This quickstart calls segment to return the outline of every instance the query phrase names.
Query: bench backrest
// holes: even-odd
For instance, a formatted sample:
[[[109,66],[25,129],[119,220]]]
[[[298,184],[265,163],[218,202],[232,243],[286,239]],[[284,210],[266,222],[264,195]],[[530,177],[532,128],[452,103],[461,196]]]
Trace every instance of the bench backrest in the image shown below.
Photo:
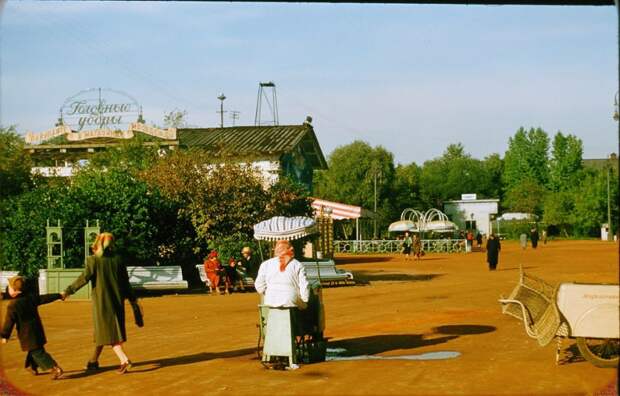
[[[202,282],[206,282],[207,280],[206,272],[203,264],[197,264],[196,267],[198,271],[200,278]]]
[[[196,264],[195,266],[202,282],[207,282],[207,278],[205,269],[203,264]],[[253,286],[254,282],[254,279],[249,276],[246,275],[242,277],[243,283],[246,285]]]
[[[178,282],[183,281],[181,266],[128,266],[127,269],[130,283],[135,284],[141,284],[147,282]]]
[[[352,277],[350,274],[343,271],[337,270],[333,261],[328,262],[303,262],[304,267],[306,271],[306,276],[310,279],[317,279],[319,278],[327,280],[344,280]]]

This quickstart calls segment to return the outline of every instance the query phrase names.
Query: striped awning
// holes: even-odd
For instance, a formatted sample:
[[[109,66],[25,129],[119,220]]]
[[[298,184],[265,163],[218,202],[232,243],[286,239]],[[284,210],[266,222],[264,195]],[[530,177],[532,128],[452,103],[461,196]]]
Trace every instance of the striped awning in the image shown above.
[[[254,225],[254,238],[258,240],[267,240],[271,241],[284,240],[295,240],[318,232],[317,231],[316,222],[312,218],[300,216],[292,217],[277,216]]]
[[[314,197],[311,205],[314,210],[315,216],[319,214],[322,209],[325,214],[330,214],[332,219],[336,220],[351,219],[356,219],[364,217],[373,217],[374,213],[361,207],[315,198]]]

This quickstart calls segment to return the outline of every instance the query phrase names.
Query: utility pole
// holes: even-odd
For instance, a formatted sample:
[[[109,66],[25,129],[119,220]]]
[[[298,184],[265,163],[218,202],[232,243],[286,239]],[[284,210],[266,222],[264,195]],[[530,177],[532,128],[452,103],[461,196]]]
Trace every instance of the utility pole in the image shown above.
[[[377,170],[374,170],[374,224],[373,239],[377,240],[377,188],[377,176],[381,177],[381,172]]]
[[[219,111],[221,118],[220,128],[223,128],[224,126],[223,118],[224,116],[223,103],[226,98],[226,96],[222,93],[217,97],[221,102],[220,111]]]
[[[234,127],[235,125],[235,120],[239,119],[239,117],[240,111],[232,110],[231,110],[230,114],[232,121]]]
[[[612,235],[611,212],[610,197],[610,178],[611,162],[612,161],[608,160],[607,173],[607,209],[608,227],[607,238],[608,242],[613,240]]]

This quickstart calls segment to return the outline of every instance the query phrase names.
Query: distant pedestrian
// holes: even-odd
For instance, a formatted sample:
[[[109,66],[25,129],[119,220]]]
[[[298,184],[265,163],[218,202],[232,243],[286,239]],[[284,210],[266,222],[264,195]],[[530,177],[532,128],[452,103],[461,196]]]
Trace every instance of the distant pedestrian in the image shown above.
[[[409,232],[405,232],[404,238],[402,244],[402,252],[405,257],[405,260],[409,260],[411,253],[411,252],[413,241],[410,235],[409,236]]]
[[[473,232],[470,230],[469,230],[466,235],[466,252],[471,252],[472,250],[473,243],[474,237]]]
[[[424,254],[424,253],[422,249],[422,244],[420,238],[415,234],[414,233],[412,245],[413,249],[413,253],[414,257],[419,261]]]
[[[530,236],[533,250],[534,249],[536,249],[538,244],[539,236],[538,232],[536,228],[532,228],[530,232]]]
[[[489,270],[494,271],[497,266],[499,257],[499,253],[501,249],[501,244],[499,238],[492,233],[488,237],[486,248],[487,252],[487,262],[489,266]]]
[[[546,245],[547,241],[547,231],[545,228],[542,232],[542,240],[544,245]]]
[[[478,230],[476,237],[477,244],[478,248],[482,248],[482,242],[483,238],[481,233]]]
[[[527,246],[527,235],[526,233],[522,233],[521,235],[520,233],[520,245],[523,250],[525,250]]]

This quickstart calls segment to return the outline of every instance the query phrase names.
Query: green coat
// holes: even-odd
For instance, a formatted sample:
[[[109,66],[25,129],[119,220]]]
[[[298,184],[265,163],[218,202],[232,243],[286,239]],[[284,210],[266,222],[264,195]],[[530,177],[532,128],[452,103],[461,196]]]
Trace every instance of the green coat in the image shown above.
[[[85,271],[64,291],[70,296],[90,281],[92,289],[92,301],[94,325],[94,336],[96,345],[109,345],[126,341],[124,301],[126,297],[131,301],[135,301],[136,299],[129,281],[126,268],[118,256],[104,257],[89,256],[87,260]]]

